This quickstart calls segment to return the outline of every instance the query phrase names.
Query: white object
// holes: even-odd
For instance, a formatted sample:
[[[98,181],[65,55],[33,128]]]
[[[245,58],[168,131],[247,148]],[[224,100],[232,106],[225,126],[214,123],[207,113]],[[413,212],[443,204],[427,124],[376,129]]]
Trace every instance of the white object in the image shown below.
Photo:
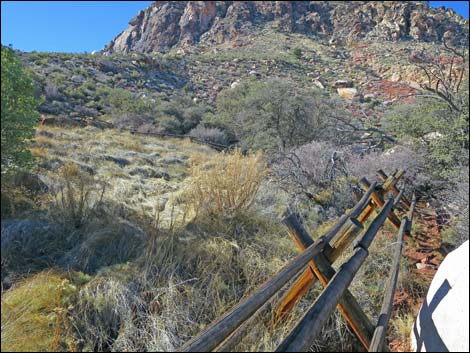
[[[440,266],[433,279],[424,302],[421,308],[411,333],[411,342],[413,351],[422,352],[469,352],[469,241],[465,241],[460,247],[448,254]]]

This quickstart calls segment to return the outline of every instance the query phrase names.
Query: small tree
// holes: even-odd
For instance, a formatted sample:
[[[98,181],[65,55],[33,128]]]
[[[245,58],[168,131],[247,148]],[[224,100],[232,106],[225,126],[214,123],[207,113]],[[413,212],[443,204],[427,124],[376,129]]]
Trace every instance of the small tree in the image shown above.
[[[296,58],[300,60],[302,57],[302,52],[301,48],[296,47],[293,51],[293,53]]]
[[[15,56],[14,51],[10,48],[2,46],[1,51],[1,162],[1,173],[3,174],[16,169],[30,166],[32,159],[31,154],[27,147],[27,141],[34,136],[34,128],[37,123],[39,99],[35,98],[35,88],[31,76],[22,66],[19,59]]]

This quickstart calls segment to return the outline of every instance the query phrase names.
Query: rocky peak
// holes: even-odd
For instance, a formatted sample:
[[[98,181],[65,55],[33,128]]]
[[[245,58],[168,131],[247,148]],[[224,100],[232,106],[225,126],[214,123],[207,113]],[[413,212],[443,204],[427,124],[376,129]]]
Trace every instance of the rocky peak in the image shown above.
[[[264,1],[260,2],[242,1],[158,1],[141,11],[129,22],[130,26],[104,48],[103,53],[138,51],[146,53],[153,52],[167,52],[174,48],[186,48],[199,44],[220,44],[226,42],[235,42],[241,38],[267,27],[286,32],[300,33],[336,42],[365,39],[390,41],[409,40],[441,42],[445,40],[455,45],[467,43],[468,39],[468,22],[452,10],[441,7],[437,9],[431,7],[424,2],[412,1],[389,1],[385,2],[373,1],[352,1],[348,2],[336,1]]]

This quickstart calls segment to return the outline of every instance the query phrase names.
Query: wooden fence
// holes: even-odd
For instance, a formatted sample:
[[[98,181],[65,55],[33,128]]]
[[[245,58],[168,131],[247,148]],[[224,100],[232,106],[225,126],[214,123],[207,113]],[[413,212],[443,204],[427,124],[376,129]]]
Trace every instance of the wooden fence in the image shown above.
[[[283,219],[289,234],[302,254],[293,259],[278,273],[264,284],[252,295],[241,302],[195,337],[179,348],[179,352],[204,351],[229,351],[246,335],[251,322],[273,305],[271,301],[276,300],[276,320],[282,320],[318,280],[324,288],[295,327],[275,351],[283,352],[308,351],[327,319],[337,307],[362,345],[370,352],[390,351],[384,343],[398,277],[402,245],[405,234],[410,235],[412,221],[416,203],[414,194],[411,202],[405,197],[403,189],[399,191],[397,184],[404,174],[403,170],[397,171],[388,177],[381,169],[378,173],[381,182],[370,183],[364,178],[358,183],[364,192],[361,198],[350,212],[343,215],[331,229],[315,241],[310,236],[294,213],[288,211]],[[360,306],[348,287],[369,254],[368,250],[377,233],[387,220],[397,230],[397,236],[394,245],[393,264],[386,288],[382,306],[376,325],[371,322]],[[354,249],[349,259],[337,271],[331,266],[350,245]],[[297,276],[298,278],[283,296],[279,296],[283,288]],[[376,215],[364,230],[366,222],[374,213],[374,209]],[[400,210],[403,218],[399,219],[398,210]]]

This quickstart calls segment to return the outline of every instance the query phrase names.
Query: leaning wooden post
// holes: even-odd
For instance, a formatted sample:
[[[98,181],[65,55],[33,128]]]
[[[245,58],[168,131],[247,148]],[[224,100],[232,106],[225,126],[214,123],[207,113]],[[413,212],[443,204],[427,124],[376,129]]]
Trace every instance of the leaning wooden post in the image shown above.
[[[378,208],[382,208],[385,203],[381,195],[380,196],[377,192],[373,192],[371,196],[373,201]],[[392,212],[388,213],[388,218],[392,225],[398,230],[399,230],[401,223],[397,216]],[[370,183],[368,182],[366,178],[362,178],[359,182],[360,186],[365,190],[366,190],[370,187]]]
[[[333,237],[336,236],[333,247],[329,246],[325,247],[327,257],[330,263],[334,262],[342,252],[354,239],[361,231],[362,227],[361,223],[369,216],[374,208],[370,201],[371,195],[376,189],[378,183],[374,182],[366,191],[362,197],[349,213],[342,216],[339,220],[324,236],[327,241],[333,241]],[[282,299],[277,310],[277,316],[280,318],[287,312],[291,310],[300,299],[314,284],[317,279],[313,274],[311,270],[307,269],[299,279],[295,283]],[[288,210],[287,216],[293,213]],[[295,235],[289,234],[295,240]],[[359,222],[354,219],[358,218]]]
[[[368,255],[368,247],[375,236],[378,230],[384,223],[393,205],[393,198],[390,198],[377,216],[368,228],[361,239],[355,247],[355,251],[348,261],[343,264],[339,270],[306,313],[300,322],[284,340],[275,352],[293,352],[306,351],[309,347],[325,322],[331,314],[340,300],[343,294]]]
[[[391,266],[392,271],[388,281],[383,302],[376,327],[373,336],[372,341],[369,348],[369,352],[378,352],[382,350],[389,321],[391,312],[393,307],[393,300],[398,278],[403,240],[406,227],[407,229],[408,220],[406,216],[402,220],[400,229],[397,235],[395,250],[392,267]]]
[[[405,233],[405,234],[409,236],[411,235],[412,225],[417,200],[416,199],[416,195],[417,194],[413,193],[412,201],[408,217],[409,219]]]
[[[343,296],[339,302],[338,307],[341,313],[365,348],[368,349],[371,341],[374,327],[367,316],[362,310],[352,294],[346,289]],[[295,242],[300,250],[303,251],[314,242],[313,240],[300,223],[298,218],[292,214],[283,221],[289,229],[289,234],[296,238]],[[324,287],[326,287],[329,281],[335,276],[336,272],[328,261],[324,254],[320,253],[309,263],[311,268]]]
[[[377,172],[382,182],[384,182],[386,181],[388,177],[386,173],[381,169],[377,171]],[[409,210],[411,206],[410,203],[404,195],[402,198],[402,202],[406,209]],[[395,184],[392,184],[390,188],[391,190],[394,194],[396,197],[399,193],[399,191]]]

